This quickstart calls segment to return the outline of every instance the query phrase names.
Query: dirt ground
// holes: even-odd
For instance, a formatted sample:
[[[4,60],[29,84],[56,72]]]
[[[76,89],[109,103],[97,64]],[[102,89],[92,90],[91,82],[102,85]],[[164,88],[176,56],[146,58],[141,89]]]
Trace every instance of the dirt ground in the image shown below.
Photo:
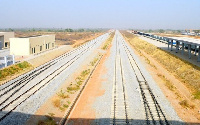
[[[105,90],[102,90],[101,83],[105,80],[107,79],[101,79],[101,74],[105,74],[107,70],[104,65],[105,60],[109,57],[110,53],[109,48],[106,54],[105,54],[94,72],[91,79],[88,82],[87,86],[82,93],[82,94],[78,101],[77,102],[76,106],[73,110],[68,118],[68,122],[67,123],[75,125],[80,125],[80,124],[84,125],[88,125],[91,124],[96,117],[95,116],[95,111],[92,107],[92,106],[94,102],[97,97],[103,95]],[[82,119],[83,118],[85,119]]]
[[[200,122],[200,103],[198,100],[194,100],[192,97],[192,95],[189,91],[187,87],[176,78],[175,78],[174,74],[170,73],[160,64],[156,61],[150,56],[141,50],[140,49],[141,53],[139,53],[132,47],[134,51],[140,58],[148,71],[149,71],[153,78],[159,86],[166,97],[174,108],[180,118],[188,124],[199,124]],[[170,90],[166,85],[165,81],[161,78],[158,76],[165,76],[165,78],[171,82],[175,88],[174,90]],[[180,105],[180,101],[184,101],[182,100],[187,100],[189,106],[190,104],[191,108],[187,107],[184,107]],[[147,59],[150,60],[150,64],[146,61]],[[126,40],[128,40],[127,37]]]
[[[55,34],[56,45],[71,45],[77,43],[78,43],[83,40],[88,40],[96,37],[104,33],[102,32],[95,32],[97,33],[89,32],[53,32],[37,31],[29,31],[25,32],[17,31],[15,33],[15,37],[25,37],[37,35],[42,35]]]

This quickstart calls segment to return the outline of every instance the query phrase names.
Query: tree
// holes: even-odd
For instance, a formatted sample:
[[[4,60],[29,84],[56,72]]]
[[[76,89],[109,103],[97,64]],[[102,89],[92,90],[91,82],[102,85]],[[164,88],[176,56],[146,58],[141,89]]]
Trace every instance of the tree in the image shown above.
[[[181,30],[177,30],[177,33],[181,33]]]
[[[69,32],[69,29],[65,29],[65,32]]]
[[[66,31],[64,32],[74,32],[73,29],[68,28],[64,30]]]
[[[13,29],[9,28],[8,31],[15,31]]]
[[[150,33],[153,32],[150,28],[148,32]]]
[[[78,32],[84,32],[84,29],[79,29]]]
[[[69,29],[69,32],[73,32],[73,29]]]
[[[164,33],[166,31],[162,29],[158,29],[160,30],[157,32],[162,33]]]

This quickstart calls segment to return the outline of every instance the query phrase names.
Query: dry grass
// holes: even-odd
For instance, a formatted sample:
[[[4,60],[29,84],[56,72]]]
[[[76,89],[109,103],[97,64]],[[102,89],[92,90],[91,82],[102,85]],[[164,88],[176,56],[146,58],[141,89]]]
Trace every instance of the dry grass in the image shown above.
[[[108,48],[111,43],[114,36],[114,33],[111,33],[111,34],[108,40],[107,40],[102,48],[104,50],[108,49]]]
[[[81,88],[77,85],[75,85],[73,86],[67,87],[67,91],[69,92],[72,91],[76,91],[80,89]]]
[[[71,86],[67,87],[67,91],[69,92],[72,91],[76,91],[80,89],[80,86],[89,74],[90,73],[90,69],[86,69],[88,70],[83,70],[79,76],[75,79],[76,83],[77,84],[72,86],[72,83]]]
[[[196,107],[194,105],[190,105],[188,101],[187,100],[183,100],[178,103],[183,107],[186,108],[194,109]]]
[[[0,81],[6,79],[6,78],[16,74],[22,71],[32,67],[28,62],[24,61],[24,62],[13,65],[10,66],[0,70]]]
[[[52,102],[54,106],[55,107],[61,110],[62,111],[63,111],[67,108],[68,108],[70,103],[68,103],[69,102],[69,101],[65,101],[67,100],[65,98],[55,97]],[[66,103],[66,102],[67,102],[67,105]]]
[[[69,98],[69,95],[66,95],[64,91],[61,89],[60,92],[57,93],[57,95],[61,98],[66,99],[64,98]]]
[[[90,72],[90,69],[84,70],[81,73],[75,80],[76,81],[76,87],[79,87],[80,86],[89,74]],[[71,91],[71,90],[69,90],[69,88],[68,88],[68,91]],[[74,88],[74,87],[71,87]],[[76,92],[76,89],[75,89]],[[72,90],[73,90],[73,89]]]
[[[86,69],[88,70],[84,70],[82,71],[80,76],[81,76],[84,80],[86,76],[90,73],[90,69]]]
[[[99,59],[97,56],[96,58],[92,59],[94,60],[89,63],[91,64],[89,65],[94,66]]]
[[[91,37],[98,36],[103,33],[84,32],[53,32],[37,31],[31,31],[23,32],[17,31],[16,33],[15,31],[15,36],[18,37],[26,37],[36,35],[40,35],[55,34],[56,44],[57,45],[71,45],[75,43],[76,43],[76,41],[83,39],[90,39]]]
[[[61,106],[61,102],[60,98],[54,98],[53,101],[53,105],[58,108]]]
[[[44,120],[40,120],[38,123],[38,125],[57,125],[55,119],[54,121],[53,116],[56,114],[52,113],[48,113],[48,115],[44,116],[47,118]]]
[[[172,73],[191,90],[195,99],[200,99],[200,68],[190,63],[185,61],[170,53],[160,49],[153,45],[136,37],[131,34],[131,35],[128,33],[124,33],[124,34],[128,39],[128,40],[132,46],[137,50],[135,51],[141,50],[150,55],[157,61],[165,67],[168,71]]]
[[[165,86],[167,86],[169,90],[173,91],[177,88],[171,83],[172,82],[168,80],[165,76],[161,74],[157,74],[157,76],[163,80],[165,84]]]

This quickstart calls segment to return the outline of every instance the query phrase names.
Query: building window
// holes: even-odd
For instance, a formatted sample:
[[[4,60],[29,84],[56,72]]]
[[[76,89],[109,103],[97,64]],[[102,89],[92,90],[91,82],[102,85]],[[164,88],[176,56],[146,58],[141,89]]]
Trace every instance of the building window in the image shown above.
[[[42,46],[40,46],[40,51],[42,51]]]
[[[32,54],[36,53],[35,52],[35,48],[36,47],[32,48]]]
[[[52,43],[52,47],[54,47],[54,43]]]
[[[9,46],[8,45],[7,41],[6,43],[5,41],[5,47]]]
[[[47,43],[46,45],[46,50],[47,48]]]

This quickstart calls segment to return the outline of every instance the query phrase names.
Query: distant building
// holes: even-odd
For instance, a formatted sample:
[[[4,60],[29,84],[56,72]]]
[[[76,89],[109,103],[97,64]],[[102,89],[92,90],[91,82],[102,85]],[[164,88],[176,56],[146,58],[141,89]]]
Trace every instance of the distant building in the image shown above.
[[[55,47],[55,35],[41,35],[39,36],[22,37],[20,38],[10,38],[10,54],[13,55],[29,55],[42,52],[43,51],[50,49],[54,47]]]
[[[3,48],[9,48],[10,44],[9,38],[14,38],[15,36],[14,37],[14,32],[0,32],[0,50]]]

